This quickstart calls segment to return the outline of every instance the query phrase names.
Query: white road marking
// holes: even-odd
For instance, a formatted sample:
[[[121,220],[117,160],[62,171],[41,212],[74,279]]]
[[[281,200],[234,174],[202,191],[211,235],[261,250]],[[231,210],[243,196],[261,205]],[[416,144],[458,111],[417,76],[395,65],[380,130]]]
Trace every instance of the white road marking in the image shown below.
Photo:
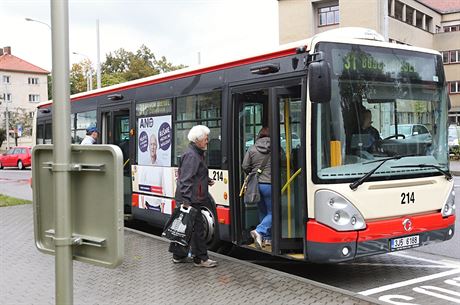
[[[430,263],[433,264],[437,264],[441,265],[448,266],[451,268],[459,268],[460,266],[458,262],[450,261],[446,260],[436,261],[428,259],[407,255],[400,253],[392,252],[394,253],[388,253],[391,255],[417,260]]]
[[[455,268],[455,267],[448,265],[419,265],[397,264],[374,263],[353,263],[350,265],[363,266],[376,266],[395,267],[403,267],[422,268],[429,268],[446,269],[450,269]]]
[[[456,298],[439,293],[431,291],[432,290],[433,290],[456,296],[460,296],[460,293],[446,289],[434,286],[420,286],[422,287],[417,287],[413,288],[413,291],[420,293],[421,293],[435,297],[460,304],[460,298]]]
[[[451,285],[455,286],[460,287],[460,277],[457,277],[457,278],[446,280],[444,282],[450,285]]]
[[[385,291],[402,287],[411,285],[430,280],[444,277],[460,273],[460,269],[455,269],[451,270],[439,273],[421,277],[396,283],[383,286],[370,289],[365,291],[359,292],[359,294],[367,296]]]

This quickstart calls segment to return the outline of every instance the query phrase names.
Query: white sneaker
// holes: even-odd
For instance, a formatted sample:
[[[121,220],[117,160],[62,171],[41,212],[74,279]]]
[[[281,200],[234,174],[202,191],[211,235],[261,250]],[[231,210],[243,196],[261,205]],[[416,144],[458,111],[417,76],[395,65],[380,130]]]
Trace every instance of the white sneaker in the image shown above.
[[[250,233],[251,236],[254,240],[255,245],[257,249],[262,249],[262,237],[256,230],[252,230]]]
[[[194,263],[194,266],[199,267],[212,268],[217,266],[217,262],[213,260],[209,259],[205,261],[202,260],[200,263]]]

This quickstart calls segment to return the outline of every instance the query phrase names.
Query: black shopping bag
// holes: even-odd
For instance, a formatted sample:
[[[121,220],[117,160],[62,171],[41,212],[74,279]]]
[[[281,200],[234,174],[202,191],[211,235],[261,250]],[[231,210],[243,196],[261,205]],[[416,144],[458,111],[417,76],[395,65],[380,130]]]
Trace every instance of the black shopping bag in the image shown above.
[[[192,236],[194,223],[197,213],[197,209],[190,207],[186,208],[181,205],[174,210],[163,231],[162,236],[168,239],[173,243],[176,243],[183,246],[189,246],[190,241]]]

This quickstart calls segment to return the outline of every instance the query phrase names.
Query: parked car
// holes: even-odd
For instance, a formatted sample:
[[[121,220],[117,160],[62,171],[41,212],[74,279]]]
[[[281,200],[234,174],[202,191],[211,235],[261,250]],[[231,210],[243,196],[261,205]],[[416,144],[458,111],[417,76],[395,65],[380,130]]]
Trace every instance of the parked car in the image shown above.
[[[398,124],[398,134],[403,135],[404,135],[405,139],[410,139],[415,140],[418,142],[431,142],[432,138],[430,133],[426,126],[421,124]],[[390,134],[387,136],[395,135],[395,125],[391,125],[390,128]]]
[[[3,169],[5,167],[17,167],[21,170],[27,167],[31,166],[31,149],[28,147],[23,146],[19,147],[15,147],[10,149],[6,152],[0,156],[0,169]]]
[[[452,152],[453,148],[455,148],[459,146],[458,131],[458,127],[455,125],[450,125],[448,129],[448,138],[449,152]]]

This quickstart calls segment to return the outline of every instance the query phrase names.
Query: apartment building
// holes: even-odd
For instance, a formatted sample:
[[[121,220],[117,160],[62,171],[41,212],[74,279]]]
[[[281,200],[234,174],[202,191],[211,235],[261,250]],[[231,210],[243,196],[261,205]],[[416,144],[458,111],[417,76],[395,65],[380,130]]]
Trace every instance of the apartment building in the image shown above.
[[[29,122],[15,122],[19,125],[24,126],[30,125],[36,107],[39,102],[48,100],[48,92],[47,77],[50,72],[36,66],[24,60],[13,55],[10,47],[0,48],[0,128],[6,129],[6,109],[8,109],[9,117],[13,117],[17,113],[21,113],[21,117],[24,117],[23,113],[29,116]],[[31,145],[31,128],[24,127],[19,143],[26,145]],[[10,139],[10,146],[14,145],[14,140]],[[6,143],[3,143],[3,148],[6,148]]]
[[[328,30],[341,27],[364,27],[373,29],[382,34],[388,42],[405,44],[438,50],[442,53],[452,108],[449,113],[449,122],[460,124],[460,0],[322,0],[278,0],[279,8],[279,32],[281,44],[303,39]]]

